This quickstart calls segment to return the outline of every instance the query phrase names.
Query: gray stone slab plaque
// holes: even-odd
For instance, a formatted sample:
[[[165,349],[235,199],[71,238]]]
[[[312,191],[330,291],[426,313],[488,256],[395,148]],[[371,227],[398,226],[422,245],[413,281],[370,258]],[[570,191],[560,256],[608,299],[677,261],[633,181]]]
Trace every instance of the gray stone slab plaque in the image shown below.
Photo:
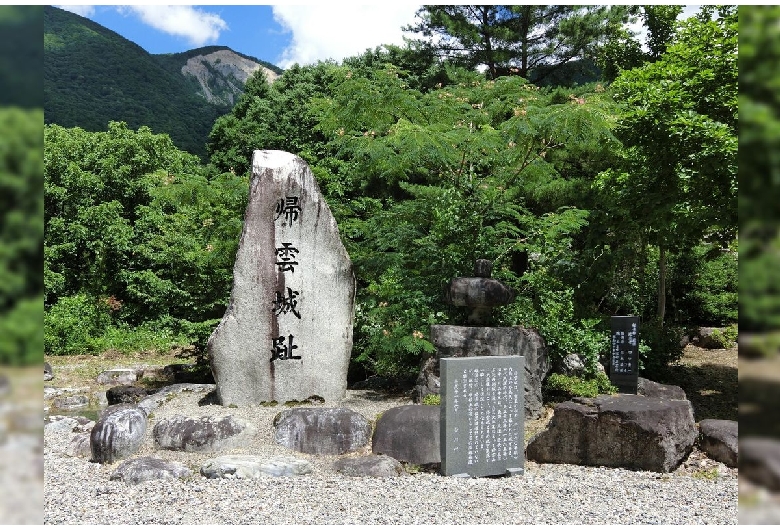
[[[639,330],[639,316],[612,316],[611,322],[610,381],[618,388],[621,393],[637,394],[638,376]]]
[[[467,476],[475,477],[524,474],[524,399],[523,382],[525,359],[521,356],[491,356],[466,358],[444,358],[440,359],[441,379],[441,471],[443,475]]]

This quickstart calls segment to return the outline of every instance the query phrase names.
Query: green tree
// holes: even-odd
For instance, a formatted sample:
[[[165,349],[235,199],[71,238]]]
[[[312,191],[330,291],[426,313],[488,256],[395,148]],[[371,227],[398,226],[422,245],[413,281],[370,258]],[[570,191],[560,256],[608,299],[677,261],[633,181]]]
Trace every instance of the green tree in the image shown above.
[[[140,328],[159,335],[165,348],[175,340],[192,341],[200,332],[198,325],[220,318],[227,304],[233,264],[247,191],[247,180],[228,173],[217,175],[200,165],[197,157],[178,150],[167,135],[155,135],[145,126],[134,132],[123,123],[110,123],[108,132],[94,133],[57,126],[45,127],[45,223],[44,258],[46,351],[54,354],[93,351],[109,346],[107,338]],[[82,315],[77,326],[71,325],[72,315]]]
[[[595,60],[601,70],[602,78],[610,82],[616,78],[622,70],[628,70],[640,66],[645,62],[654,62],[661,57],[672,40],[676,30],[678,17],[682,11],[682,6],[670,5],[645,5],[641,6],[631,6],[628,11],[628,18],[624,20],[618,20],[614,19],[608,22],[604,42],[599,45],[595,54]],[[628,29],[625,23],[627,21],[635,22],[640,18],[646,30],[646,45],[649,51],[644,51],[642,44],[637,38],[636,34]]]
[[[658,284],[656,319],[663,326],[666,310],[668,253],[686,252],[704,240],[726,245],[735,238],[737,225],[737,17],[735,7],[719,8],[717,17],[704,16],[691,18],[682,23],[672,43],[658,61],[620,74],[612,86],[615,99],[625,106],[614,134],[623,142],[622,164],[602,174],[599,184],[605,202],[611,205],[609,215],[626,231],[635,235],[640,247],[648,243],[657,249]]]
[[[604,36],[612,21],[625,19],[627,11],[624,6],[560,6],[528,5],[497,6],[491,5],[453,5],[427,6],[418,9],[417,16],[420,20],[417,24],[406,27],[407,31],[420,33],[440,56],[470,69],[485,66],[490,79],[514,73],[529,80],[532,71],[537,70],[533,82],[539,82],[573,59],[582,59],[588,56],[596,43]]]
[[[773,66],[780,61],[780,43],[777,26],[780,16],[780,6],[741,6],[739,10],[740,24],[739,44],[740,48],[739,97],[740,121],[739,176],[740,251],[739,322],[741,330],[766,332],[780,329],[780,215],[776,203],[780,181],[780,77]]]
[[[409,88],[400,69],[390,66],[362,75],[346,75],[331,97],[320,101],[321,129],[331,139],[335,155],[345,162],[330,179],[344,184],[343,196],[331,196],[359,281],[355,347],[360,359],[380,373],[402,373],[416,369],[421,354],[432,349],[426,340],[429,324],[465,320],[465,315],[447,306],[442,297],[442,285],[454,276],[470,275],[476,257],[495,260],[495,275],[519,290],[520,301],[496,317],[500,323],[542,326],[556,356],[575,351],[586,354],[593,368],[603,345],[581,324],[572,304],[573,288],[562,279],[573,257],[571,239],[587,225],[587,212],[571,206],[582,179],[594,177],[602,149],[610,143],[608,116],[609,97],[595,93],[551,104],[551,98],[516,75],[486,82],[478,73],[457,73],[456,84],[423,93]],[[519,252],[532,256],[527,270],[514,267],[513,256]],[[582,162],[577,171],[571,164],[575,158]],[[554,296],[560,305],[545,304]],[[557,311],[551,318],[545,317],[552,308]]]
[[[0,218],[0,331],[0,364],[27,364],[40,361],[42,337],[39,324],[41,315],[43,287],[41,273],[44,231],[42,215],[43,205],[42,182],[43,178],[42,157],[42,111],[13,108],[0,109]]]

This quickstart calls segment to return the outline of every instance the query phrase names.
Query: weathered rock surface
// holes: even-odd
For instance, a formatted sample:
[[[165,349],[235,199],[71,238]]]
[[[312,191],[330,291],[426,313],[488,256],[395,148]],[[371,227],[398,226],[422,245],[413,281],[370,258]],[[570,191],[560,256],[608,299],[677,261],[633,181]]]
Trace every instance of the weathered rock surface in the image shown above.
[[[83,416],[70,416],[52,415],[44,425],[44,437],[69,435],[75,432],[90,432],[94,426],[95,422]]]
[[[97,383],[102,384],[109,384],[118,385],[129,384],[137,381],[139,375],[139,371],[135,369],[121,368],[102,371],[96,378]]]
[[[189,418],[177,415],[160,421],[153,427],[153,437],[157,446],[165,449],[192,452],[211,452],[231,448],[239,447],[242,442],[255,435],[258,430],[244,420],[230,416],[218,418],[213,417]]]
[[[708,349],[720,349],[725,348],[728,346],[722,342],[723,334],[726,328],[705,327],[701,327],[691,331],[689,337],[690,343],[701,348]],[[715,332],[719,333],[720,337],[719,338]]]
[[[437,463],[441,462],[440,447],[440,407],[424,405],[406,405],[389,409],[377,420],[372,441],[372,453],[377,454],[384,454],[403,462],[414,464],[424,464]]]
[[[557,372],[570,377],[581,377],[586,369],[584,364],[577,354],[572,353],[567,355],[560,361],[560,365]]]
[[[744,478],[756,484],[773,491],[780,491],[780,440],[765,437],[749,436],[739,440],[739,465],[740,481]]]
[[[364,416],[345,408],[312,408],[298,407],[280,413],[274,421],[276,443],[300,452],[310,454],[325,454],[338,455],[355,451],[368,444],[371,438],[371,424]]]
[[[168,462],[157,458],[149,457],[142,457],[123,461],[110,476],[110,480],[120,480],[129,484],[138,484],[142,482],[153,480],[172,480],[190,476],[192,473],[190,469],[178,462]]]
[[[312,470],[311,464],[305,460],[287,456],[279,456],[270,459],[253,455],[226,455],[205,461],[199,473],[208,478],[227,478],[252,479],[267,476],[277,477],[288,476],[295,476],[311,474]]]
[[[109,463],[129,457],[137,451],[143,442],[147,427],[147,415],[135,405],[121,404],[108,407],[102,414],[91,431],[90,439],[92,460],[98,463]]]
[[[44,381],[49,381],[53,379],[53,370],[51,366],[48,362],[44,362]]]
[[[148,396],[147,390],[141,387],[130,385],[120,385],[108,389],[105,393],[108,404],[111,405],[123,403],[130,403],[134,404],[139,402]]]
[[[439,359],[436,355],[424,359],[413,391],[413,398],[415,402],[420,403],[429,395],[441,395],[441,389]]]
[[[684,400],[672,400],[625,394],[613,396],[600,396],[596,398],[579,398],[559,404],[547,429],[534,436],[527,445],[526,453],[527,459],[543,463],[563,463],[580,465],[614,467],[662,472],[668,472],[676,468],[690,452],[698,435],[690,403]]]
[[[334,464],[334,469],[339,472],[347,476],[358,477],[397,477],[407,474],[400,462],[394,458],[386,455],[366,455],[368,456],[350,457],[345,457],[338,460]]]
[[[71,439],[64,451],[66,455],[74,457],[90,457],[91,455],[90,433],[76,433]]]
[[[439,394],[438,390],[440,372],[439,361],[440,357],[460,357],[502,355],[521,355],[525,357],[524,398],[526,419],[535,419],[540,417],[543,407],[542,384],[550,368],[549,358],[544,340],[535,330],[519,327],[505,328],[449,326],[445,325],[433,325],[431,329],[431,339],[437,349],[436,358],[424,361],[413,395],[415,402],[421,402],[427,394]]]
[[[668,399],[686,400],[687,397],[684,391],[681,387],[674,385],[669,385],[661,384],[638,376],[637,390],[637,394],[647,397],[652,397]]]
[[[244,218],[244,225],[234,266],[234,278],[229,307],[207,343],[219,399],[223,405],[243,405],[274,401],[301,401],[317,395],[328,401],[340,400],[345,394],[353,328],[355,281],[351,262],[341,240],[336,222],[318,187],[310,169],[300,157],[281,151],[254,151],[249,199]]]
[[[89,400],[88,396],[78,395],[73,396],[67,396],[55,398],[52,403],[52,406],[57,409],[64,410],[71,410],[89,407]]]
[[[145,411],[147,415],[156,409],[173,395],[182,392],[189,392],[205,394],[214,390],[215,384],[204,384],[180,383],[163,387],[153,394],[150,395],[138,403],[138,407]]]
[[[730,467],[737,467],[738,463],[738,422],[732,420],[704,419],[699,424],[699,447],[712,459],[723,463]]]

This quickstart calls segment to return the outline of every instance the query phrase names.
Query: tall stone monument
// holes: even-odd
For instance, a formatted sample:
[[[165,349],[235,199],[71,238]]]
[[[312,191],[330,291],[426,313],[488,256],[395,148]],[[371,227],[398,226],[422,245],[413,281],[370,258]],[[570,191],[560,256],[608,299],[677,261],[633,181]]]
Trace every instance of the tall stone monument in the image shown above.
[[[345,395],[348,365],[351,352],[354,309],[355,281],[351,262],[342,244],[336,222],[318,187],[310,169],[301,158],[283,151],[254,151],[249,196],[242,233],[234,267],[234,277],[230,303],[220,323],[208,341],[208,351],[220,401],[224,405],[242,405],[273,401],[282,402],[318,396],[328,401],[341,399]]]

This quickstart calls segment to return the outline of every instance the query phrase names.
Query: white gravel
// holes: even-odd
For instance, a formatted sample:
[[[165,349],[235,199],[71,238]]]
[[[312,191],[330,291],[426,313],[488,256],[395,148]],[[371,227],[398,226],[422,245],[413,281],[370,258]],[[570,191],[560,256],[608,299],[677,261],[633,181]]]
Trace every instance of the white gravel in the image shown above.
[[[108,479],[118,464],[101,465],[63,454],[68,437],[46,436],[44,447],[44,523],[49,524],[646,524],[737,524],[738,490],[736,473],[723,473],[716,478],[679,473],[660,473],[527,462],[523,477],[463,479],[422,472],[396,478],[349,478],[332,470],[336,456],[301,455],[273,443],[272,418],[286,406],[226,408],[214,405],[198,406],[202,393],[182,393],[161,405],[150,417],[147,440],[136,457],[148,455],[185,464],[194,471],[188,479],[145,482],[134,486]],[[232,415],[251,421],[259,430],[252,445],[220,453],[250,454],[262,456],[293,455],[309,461],[315,470],[312,475],[291,478],[231,479],[207,479],[199,475],[200,464],[218,454],[186,453],[160,450],[154,447],[150,433],[156,421],[177,414],[195,417]],[[387,408],[410,403],[407,399],[380,399],[370,391],[350,391],[341,403],[310,406],[343,406],[359,412],[371,421]]]

